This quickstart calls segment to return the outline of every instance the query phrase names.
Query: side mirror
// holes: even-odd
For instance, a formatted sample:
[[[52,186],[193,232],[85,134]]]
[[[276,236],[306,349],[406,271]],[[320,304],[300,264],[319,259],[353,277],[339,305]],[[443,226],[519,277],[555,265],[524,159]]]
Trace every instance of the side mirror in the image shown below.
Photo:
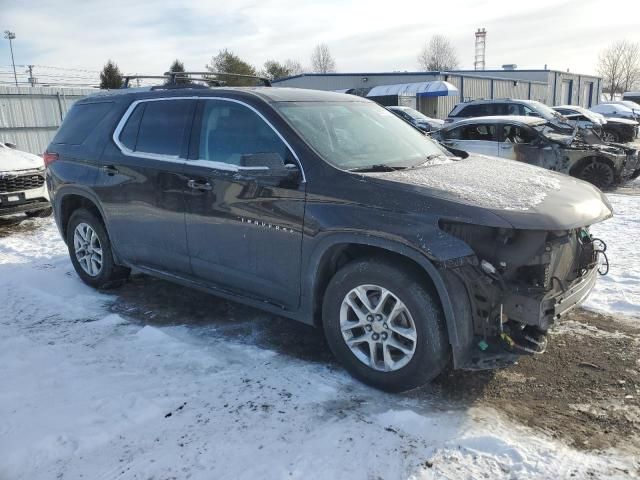
[[[291,177],[300,172],[296,164],[286,164],[283,158],[277,153],[257,153],[255,154],[245,154],[240,157],[240,166],[254,170],[256,173],[274,177]]]
[[[17,145],[15,143],[9,142],[4,142],[4,145],[9,148],[13,149],[17,149]]]

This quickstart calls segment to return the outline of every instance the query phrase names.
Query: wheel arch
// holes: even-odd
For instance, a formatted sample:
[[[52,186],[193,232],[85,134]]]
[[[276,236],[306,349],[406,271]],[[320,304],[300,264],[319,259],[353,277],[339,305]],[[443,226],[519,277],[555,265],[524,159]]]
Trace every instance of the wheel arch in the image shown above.
[[[68,187],[56,193],[54,205],[55,215],[61,233],[64,239],[66,239],[67,227],[72,214],[76,210],[80,208],[84,208],[94,213],[102,222],[106,226],[105,218],[104,214],[96,197],[92,193],[80,188]]]
[[[580,170],[593,161],[596,161],[604,163],[611,167],[615,175],[615,166],[613,162],[609,158],[599,155],[588,155],[579,160],[570,170],[570,175],[574,176],[580,172]]]
[[[414,248],[396,241],[377,237],[348,234],[337,234],[323,240],[315,249],[309,260],[303,292],[303,310],[307,312],[304,321],[317,326],[321,326],[321,309],[326,289],[330,280],[340,267],[352,260],[364,256],[383,256],[397,260],[399,264],[404,264],[411,268],[415,268],[434,288],[443,309],[450,343],[458,342],[453,304],[443,277],[432,261]]]

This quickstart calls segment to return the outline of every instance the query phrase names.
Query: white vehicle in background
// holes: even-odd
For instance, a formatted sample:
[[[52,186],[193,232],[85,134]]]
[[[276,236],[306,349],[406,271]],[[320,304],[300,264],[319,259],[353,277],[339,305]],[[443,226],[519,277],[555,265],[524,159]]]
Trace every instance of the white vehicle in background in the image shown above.
[[[15,144],[0,142],[0,217],[23,213],[30,217],[45,217],[52,214],[52,210],[47,189],[45,183],[45,167],[43,158],[23,151],[17,150]]]
[[[602,103],[589,108],[593,112],[599,113],[608,118],[610,117],[617,118],[625,118],[631,120],[636,120],[640,117],[635,114],[632,109],[624,105],[616,103]]]

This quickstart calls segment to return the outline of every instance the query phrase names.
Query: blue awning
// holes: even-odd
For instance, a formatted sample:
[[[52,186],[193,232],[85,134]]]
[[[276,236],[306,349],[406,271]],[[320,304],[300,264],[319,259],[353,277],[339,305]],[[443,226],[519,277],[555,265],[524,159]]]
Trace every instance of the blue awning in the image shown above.
[[[432,81],[428,82],[420,82],[377,86],[372,88],[366,97],[390,96],[410,96],[425,97],[454,96],[459,95],[459,89],[447,81]]]

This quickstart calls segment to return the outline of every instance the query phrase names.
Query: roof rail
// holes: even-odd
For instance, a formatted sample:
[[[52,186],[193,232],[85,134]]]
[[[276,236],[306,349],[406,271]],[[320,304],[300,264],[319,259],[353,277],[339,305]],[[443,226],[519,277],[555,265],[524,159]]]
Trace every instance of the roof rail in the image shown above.
[[[167,80],[168,77],[165,75],[160,76],[158,75],[155,76],[151,75],[125,75],[124,77],[123,75],[124,82],[122,88],[129,88],[129,86],[130,80],[143,79],[162,79]]]
[[[223,72],[199,71],[189,71],[185,72],[166,72],[165,74],[170,80],[169,84],[177,84],[176,79],[188,79],[192,81],[202,81],[215,84],[218,86],[223,86],[224,82],[212,77],[223,76],[227,76],[239,78],[254,79],[260,81],[263,85],[268,87],[272,86],[270,80],[264,77],[249,75]],[[193,78],[193,75],[197,75],[201,78]]]
[[[189,82],[203,82],[210,86],[215,86],[219,87],[223,86],[227,83],[214,77],[223,76],[252,79],[260,81],[263,85],[268,87],[272,86],[270,80],[264,77],[240,74],[221,72],[191,72],[171,72],[166,72],[162,75],[127,75],[123,76],[124,81],[122,88],[129,88],[131,85],[131,80],[150,79],[160,79],[164,81],[162,86],[151,87],[154,89],[167,88],[185,88],[184,84],[181,85],[177,80],[189,80]]]

